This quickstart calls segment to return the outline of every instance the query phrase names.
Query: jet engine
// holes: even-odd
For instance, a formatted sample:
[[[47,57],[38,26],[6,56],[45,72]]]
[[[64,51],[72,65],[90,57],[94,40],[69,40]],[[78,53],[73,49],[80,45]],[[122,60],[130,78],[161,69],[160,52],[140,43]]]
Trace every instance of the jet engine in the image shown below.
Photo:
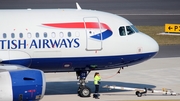
[[[44,73],[42,71],[34,69],[16,70],[11,70],[9,71],[0,69],[0,101],[38,101],[43,98],[43,97],[45,93],[45,89],[46,85]]]

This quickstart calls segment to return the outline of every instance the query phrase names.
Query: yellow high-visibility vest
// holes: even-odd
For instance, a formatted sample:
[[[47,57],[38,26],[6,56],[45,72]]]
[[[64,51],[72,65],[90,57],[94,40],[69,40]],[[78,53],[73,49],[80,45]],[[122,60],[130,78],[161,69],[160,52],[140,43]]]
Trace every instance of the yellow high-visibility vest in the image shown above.
[[[96,75],[94,78],[94,83],[95,85],[99,85],[98,81],[102,80],[101,79],[101,77]]]

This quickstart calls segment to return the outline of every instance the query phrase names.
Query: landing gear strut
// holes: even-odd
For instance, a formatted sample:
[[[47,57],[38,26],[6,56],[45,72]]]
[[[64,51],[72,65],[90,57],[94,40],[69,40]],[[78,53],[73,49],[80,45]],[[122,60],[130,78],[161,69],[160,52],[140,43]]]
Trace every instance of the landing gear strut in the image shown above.
[[[76,71],[77,78],[79,81],[78,85],[79,84],[78,92],[77,92],[80,97],[90,97],[91,93],[91,89],[88,87],[86,85],[87,82],[85,80],[87,76],[90,72],[91,71]]]

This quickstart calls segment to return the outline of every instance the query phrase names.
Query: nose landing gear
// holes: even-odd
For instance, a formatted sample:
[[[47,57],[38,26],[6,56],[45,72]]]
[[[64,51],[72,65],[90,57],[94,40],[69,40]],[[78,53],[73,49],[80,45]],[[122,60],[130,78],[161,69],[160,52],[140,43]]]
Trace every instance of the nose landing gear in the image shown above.
[[[81,97],[90,97],[91,93],[91,89],[89,87],[85,86],[80,86],[78,89],[78,95]]]
[[[79,85],[77,93],[78,93],[78,96],[83,97],[90,97],[91,93],[91,89],[88,87],[86,85],[87,82],[85,80],[87,76],[90,72],[91,71],[76,71],[76,75],[78,80],[79,80],[79,84],[78,82]]]

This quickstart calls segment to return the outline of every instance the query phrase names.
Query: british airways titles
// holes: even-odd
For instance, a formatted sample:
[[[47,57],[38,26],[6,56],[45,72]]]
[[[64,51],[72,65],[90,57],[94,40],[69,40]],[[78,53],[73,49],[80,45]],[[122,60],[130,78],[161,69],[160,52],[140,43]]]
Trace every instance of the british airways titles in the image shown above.
[[[80,38],[74,38],[70,39],[66,38],[68,39],[41,39],[25,40],[0,40],[0,49],[33,49],[33,48],[37,49],[46,48],[78,48],[80,46],[79,39]]]

